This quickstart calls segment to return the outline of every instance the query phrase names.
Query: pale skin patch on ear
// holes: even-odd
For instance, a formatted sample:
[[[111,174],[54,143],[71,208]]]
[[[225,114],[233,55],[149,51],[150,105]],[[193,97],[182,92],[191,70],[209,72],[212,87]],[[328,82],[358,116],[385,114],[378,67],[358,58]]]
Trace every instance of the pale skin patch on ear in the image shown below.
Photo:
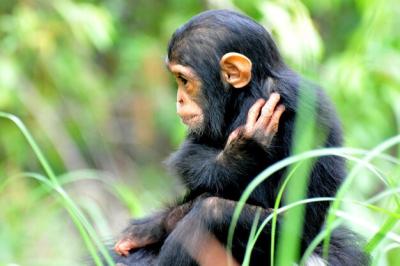
[[[252,63],[250,59],[244,55],[239,53],[231,52],[226,54],[221,58],[220,63],[221,75],[224,80],[235,88],[242,88],[246,86],[251,81],[251,77]]]

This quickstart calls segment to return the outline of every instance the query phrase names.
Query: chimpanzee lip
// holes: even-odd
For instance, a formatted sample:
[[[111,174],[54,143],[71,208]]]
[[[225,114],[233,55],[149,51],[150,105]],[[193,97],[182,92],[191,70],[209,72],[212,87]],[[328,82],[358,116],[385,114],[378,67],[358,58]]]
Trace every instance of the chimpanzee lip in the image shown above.
[[[188,115],[190,116],[181,117],[182,122],[187,125],[188,125],[189,122],[197,117],[199,115]]]

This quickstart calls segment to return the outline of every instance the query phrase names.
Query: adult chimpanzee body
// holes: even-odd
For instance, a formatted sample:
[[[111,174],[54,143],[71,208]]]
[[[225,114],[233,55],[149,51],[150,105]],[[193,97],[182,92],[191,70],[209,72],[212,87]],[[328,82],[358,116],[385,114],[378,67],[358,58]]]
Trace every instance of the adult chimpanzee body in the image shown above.
[[[168,159],[168,166],[182,179],[188,190],[186,197],[176,205],[149,218],[134,221],[126,230],[116,247],[116,251],[123,256],[116,256],[116,261],[130,265],[187,265],[206,264],[206,253],[219,246],[210,243],[226,243],[228,229],[236,203],[244,189],[258,173],[267,167],[291,154],[292,140],[300,90],[307,90],[317,94],[317,129],[326,133],[325,147],[336,147],[342,144],[341,129],[333,108],[320,89],[305,81],[285,65],[271,37],[263,27],[247,17],[231,11],[216,10],[203,13],[193,18],[174,33],[168,47],[167,66],[177,79],[178,85],[177,111],[189,129],[188,136],[178,151]],[[243,259],[246,244],[256,211],[261,210],[261,218],[266,218],[274,204],[285,171],[280,171],[260,185],[251,195],[241,215],[235,232],[232,255],[239,264]],[[318,158],[313,167],[309,180],[308,197],[333,197],[345,176],[345,167],[342,159],[334,155]],[[334,231],[329,254],[328,265],[367,265],[367,259],[354,243],[351,234],[344,234],[340,231]],[[323,227],[329,202],[319,202],[307,205],[302,240],[302,251]],[[267,226],[253,250],[251,265],[269,265],[270,227]],[[320,249],[316,249],[314,258],[320,256]],[[323,259],[316,259],[319,264]]]

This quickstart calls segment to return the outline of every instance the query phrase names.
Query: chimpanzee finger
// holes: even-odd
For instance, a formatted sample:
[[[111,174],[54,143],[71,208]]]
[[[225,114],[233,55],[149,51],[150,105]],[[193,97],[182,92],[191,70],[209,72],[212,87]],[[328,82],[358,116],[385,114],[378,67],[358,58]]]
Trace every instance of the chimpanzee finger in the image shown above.
[[[259,128],[265,128],[268,124],[274,112],[274,110],[280,99],[280,95],[277,93],[272,93],[264,106],[261,111],[261,114],[256,123],[256,127]]]
[[[227,142],[227,144],[225,145],[229,145],[234,139],[238,138],[239,135],[243,129],[243,126],[241,126],[237,128],[229,135]]]
[[[248,130],[252,129],[254,126],[260,113],[261,109],[264,105],[265,104],[265,100],[263,99],[258,99],[251,107],[249,110],[245,127]]]
[[[127,256],[129,255],[129,251],[135,247],[134,243],[129,240],[121,240],[115,245],[114,249],[116,253],[122,256]]]
[[[124,238],[124,239],[119,240],[115,246],[114,247],[115,252],[120,255],[123,256],[128,256],[130,252],[130,250],[132,250],[146,246],[152,243],[153,242],[147,239],[146,239],[140,242],[128,238]]]
[[[275,110],[272,116],[266,129],[266,132],[268,135],[275,134],[277,133],[279,125],[279,121],[282,114],[285,110],[285,106],[281,104],[275,109]]]

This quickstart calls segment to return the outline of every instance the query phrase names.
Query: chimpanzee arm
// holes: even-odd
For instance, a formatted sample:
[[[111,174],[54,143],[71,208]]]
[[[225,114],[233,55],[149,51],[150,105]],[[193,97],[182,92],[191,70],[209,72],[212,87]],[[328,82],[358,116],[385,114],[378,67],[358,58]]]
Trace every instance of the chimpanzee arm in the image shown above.
[[[223,150],[219,150],[211,147],[194,143],[189,140],[184,143],[180,150],[171,156],[168,161],[169,165],[176,174],[181,177],[190,190],[195,191],[206,191],[215,193],[223,189],[225,190],[229,188],[235,189],[242,188],[250,181],[249,177],[255,176],[260,170],[260,161],[267,157],[265,150],[253,140],[238,139]]]
[[[217,193],[223,189],[226,191],[232,189],[237,191],[242,189],[251,181],[249,177],[253,177],[259,173],[267,165],[269,157],[268,152],[271,142],[278,129],[279,120],[285,108],[278,104],[280,98],[278,94],[274,93],[266,103],[264,100],[258,100],[250,109],[248,115],[246,124],[233,132],[230,136],[224,149],[220,150],[216,148],[202,144],[198,144],[193,140],[188,138],[179,150],[169,158],[168,163],[172,170],[179,175],[192,191],[201,191],[219,194]]]

